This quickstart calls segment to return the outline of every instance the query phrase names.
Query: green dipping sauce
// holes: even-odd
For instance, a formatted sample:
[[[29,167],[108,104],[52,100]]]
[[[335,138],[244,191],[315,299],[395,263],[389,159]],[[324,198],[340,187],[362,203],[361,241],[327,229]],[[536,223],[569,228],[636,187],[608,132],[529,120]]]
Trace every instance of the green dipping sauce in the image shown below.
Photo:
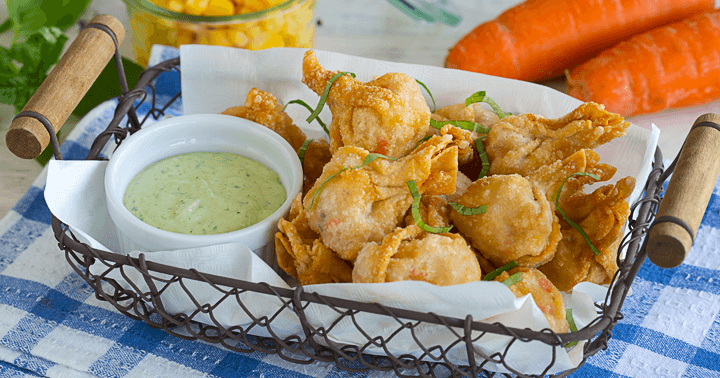
[[[286,193],[277,173],[269,169],[259,162],[231,153],[207,152],[195,152],[175,156],[159,161],[145,168],[128,185],[124,197],[124,205],[134,215],[145,223],[164,230],[183,234],[202,235],[219,234],[242,229],[259,222],[274,213],[286,200]]]

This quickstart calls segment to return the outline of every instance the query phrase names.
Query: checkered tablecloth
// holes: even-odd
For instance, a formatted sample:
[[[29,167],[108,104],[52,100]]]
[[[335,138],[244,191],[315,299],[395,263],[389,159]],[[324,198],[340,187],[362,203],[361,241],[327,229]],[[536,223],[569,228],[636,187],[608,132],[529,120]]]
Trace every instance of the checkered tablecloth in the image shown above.
[[[332,364],[316,363],[305,366],[293,365],[274,355],[236,353],[220,346],[177,338],[121,315],[107,303],[96,300],[91,289],[71,268],[58,248],[50,224],[51,215],[43,197],[46,173],[44,170],[24,196],[0,222],[0,377],[200,377],[390,377],[388,372],[351,373],[340,370]],[[614,328],[608,349],[592,357],[571,377],[720,377],[720,201],[720,183],[716,188],[691,251],[684,264],[674,269],[661,269],[647,261],[639,273],[623,306],[624,319]],[[110,100],[94,111],[91,119],[81,123],[61,146],[64,159],[84,159],[96,135],[105,128],[112,116],[116,101]],[[179,92],[179,74],[163,73],[156,84],[159,100]],[[154,55],[155,62],[178,56],[176,49],[164,48]],[[182,111],[181,103],[176,103],[166,112],[177,115]],[[140,107],[139,113],[147,112],[147,108]]]

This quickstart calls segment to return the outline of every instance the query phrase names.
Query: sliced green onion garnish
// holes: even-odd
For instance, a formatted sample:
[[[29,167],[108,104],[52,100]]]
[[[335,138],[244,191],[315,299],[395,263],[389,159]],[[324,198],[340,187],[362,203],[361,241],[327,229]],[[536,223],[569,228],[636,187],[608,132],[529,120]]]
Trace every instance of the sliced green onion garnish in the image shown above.
[[[409,189],[413,198],[413,202],[411,210],[415,224],[425,231],[432,233],[442,233],[449,232],[453,226],[445,227],[433,227],[425,224],[421,217],[419,207],[421,196],[418,191],[415,180],[411,180],[406,182]]]
[[[354,169],[363,167],[367,165],[378,158],[382,158],[390,160],[396,160],[398,159],[388,157],[384,155],[375,153],[371,153],[367,155],[362,164],[352,167],[345,167],[341,169],[337,172],[328,177],[314,193],[312,197],[310,205],[308,211],[311,211],[313,209],[314,203],[315,198],[321,193],[327,183],[333,178],[337,175],[344,171],[348,169]]]
[[[478,179],[482,178],[486,176],[489,170],[489,162],[482,140],[487,136],[483,135],[475,139],[476,148],[482,163],[482,169],[478,177]]]
[[[572,332],[577,332],[578,330],[573,317],[572,313],[572,309],[567,309],[566,312],[566,320],[568,321],[571,333]],[[564,347],[568,348],[574,346],[579,343],[577,342],[579,341],[573,341],[565,344]]]
[[[298,156],[301,162],[301,165],[304,164],[304,156],[308,146],[313,140],[314,139],[306,139],[301,147],[298,152]]]
[[[487,96],[485,91],[480,91],[473,94],[465,100],[466,107],[473,103],[482,102],[489,104],[498,116],[501,119],[509,115],[501,110],[497,103],[488,96]]]
[[[434,113],[436,110],[436,104],[432,94],[429,90],[425,84],[420,81],[416,79],[415,79],[417,83],[421,85],[427,92],[431,99],[433,103],[433,108],[431,112]]]
[[[449,205],[459,213],[463,216],[485,214],[487,207],[487,205],[484,205],[476,207],[467,207],[455,202],[449,203]]]
[[[471,121],[457,120],[437,121],[433,119],[430,119],[430,126],[437,129],[441,129],[445,124],[450,124],[456,127],[466,130],[473,131],[478,133],[485,134],[489,133],[490,129],[483,127],[476,123]]]
[[[282,111],[286,111],[285,110],[289,104],[299,104],[303,106],[307,109],[312,113],[314,110],[308,104],[303,101],[299,99],[294,100],[290,101],[283,107]],[[316,117],[317,122],[319,123],[325,132],[329,135],[329,131],[325,123],[318,117]]]
[[[323,93],[320,98],[320,99],[316,108],[312,113],[306,120],[309,124],[318,116],[322,109],[326,101],[331,87],[335,80],[341,76],[348,74],[354,78],[357,76],[353,73],[349,72],[339,72],[331,77],[331,78],[327,83]]]
[[[522,274],[521,272],[517,272],[506,279],[501,283],[505,284],[508,288],[515,284],[521,281],[522,279]]]
[[[596,180],[601,180],[598,176],[590,173],[582,172],[577,172],[570,175],[563,181],[558,190],[555,203],[555,209],[560,212],[563,217],[575,230],[579,232],[586,242],[590,247],[592,251],[596,256],[600,256],[600,251],[593,245],[590,239],[581,227],[577,224],[568,218],[559,205],[559,197],[562,189],[564,185],[568,179],[574,176],[588,176]]]
[[[518,266],[516,262],[514,261],[513,261],[497,269],[492,271],[485,276],[482,280],[486,281],[490,281],[497,277],[498,276],[503,272],[508,271]]]

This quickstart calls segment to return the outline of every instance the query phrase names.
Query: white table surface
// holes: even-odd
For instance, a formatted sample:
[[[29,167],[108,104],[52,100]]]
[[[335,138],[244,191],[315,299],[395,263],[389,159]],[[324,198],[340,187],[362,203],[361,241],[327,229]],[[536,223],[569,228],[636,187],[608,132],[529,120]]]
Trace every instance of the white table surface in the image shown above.
[[[315,49],[334,51],[359,56],[398,62],[442,66],[447,52],[457,40],[482,22],[495,17],[504,10],[520,2],[520,0],[452,0],[453,4],[462,16],[462,21],[455,27],[437,23],[426,23],[415,21],[383,0],[317,0],[315,18],[319,25],[316,29]],[[5,146],[4,135],[14,114],[13,106],[0,105],[0,163],[0,217],[7,213],[28,188],[42,169],[34,160],[23,160],[16,157]],[[634,124],[649,128],[651,123],[655,123],[662,130],[659,144],[665,158],[672,158],[676,155],[689,128],[697,117],[708,112],[720,113],[720,101],[708,105],[685,109],[668,111],[656,114],[629,118]],[[110,14],[121,20],[126,27],[127,37],[120,47],[123,55],[133,58],[131,43],[132,35],[125,6],[121,0],[94,0],[85,18],[90,19],[95,14]],[[559,90],[564,90],[564,83],[560,80],[544,83]],[[0,37],[0,44],[7,47],[10,42],[10,32]],[[5,20],[7,13],[4,2],[0,2],[0,20]],[[77,122],[77,118],[71,117],[64,129],[67,133]],[[74,28],[67,32],[72,41],[77,32]]]

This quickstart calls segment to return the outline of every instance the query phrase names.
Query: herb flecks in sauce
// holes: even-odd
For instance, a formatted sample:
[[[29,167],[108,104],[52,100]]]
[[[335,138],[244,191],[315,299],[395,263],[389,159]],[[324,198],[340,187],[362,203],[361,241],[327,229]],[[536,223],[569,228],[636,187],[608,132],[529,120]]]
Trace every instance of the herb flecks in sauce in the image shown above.
[[[159,161],[141,171],[131,182],[125,192],[124,205],[140,220],[155,227],[168,231],[185,234],[218,234],[246,228],[268,217],[282,205],[286,198],[286,193],[276,172],[269,169],[259,162],[231,153],[205,152],[195,152],[175,156]]]

